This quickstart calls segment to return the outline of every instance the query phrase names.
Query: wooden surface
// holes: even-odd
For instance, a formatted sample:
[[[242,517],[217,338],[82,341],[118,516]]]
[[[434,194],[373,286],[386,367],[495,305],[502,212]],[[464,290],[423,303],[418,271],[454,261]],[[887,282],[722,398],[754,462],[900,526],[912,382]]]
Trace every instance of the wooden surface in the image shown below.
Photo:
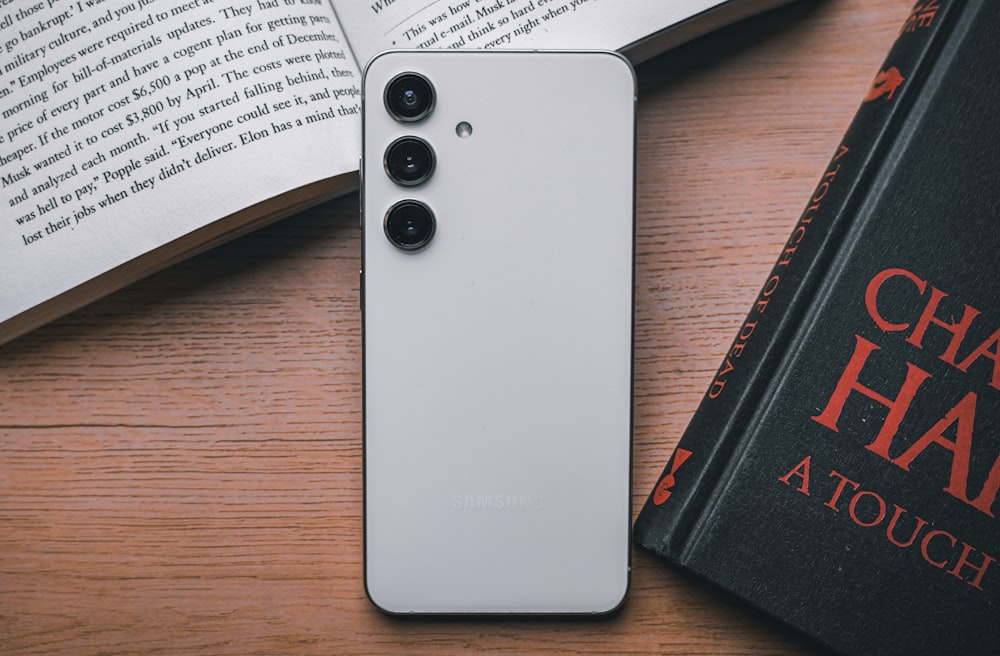
[[[360,249],[356,197],[351,195],[186,262],[0,348],[0,652],[7,654],[463,654],[467,653],[820,654],[824,652],[759,612],[642,552],[635,551],[631,595],[624,609],[610,618],[577,620],[395,619],[380,614],[365,598],[362,576],[361,330],[358,279]],[[664,464],[913,3],[909,0],[804,0],[659,56],[639,67],[634,468],[634,513],[638,511]]]

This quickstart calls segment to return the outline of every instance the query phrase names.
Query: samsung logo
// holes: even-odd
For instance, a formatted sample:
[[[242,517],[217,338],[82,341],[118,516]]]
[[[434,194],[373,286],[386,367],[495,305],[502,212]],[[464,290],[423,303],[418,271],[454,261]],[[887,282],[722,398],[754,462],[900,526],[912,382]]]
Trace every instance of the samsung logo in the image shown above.
[[[537,510],[544,507],[544,497],[536,495],[488,495],[454,494],[452,498],[452,508],[459,510]]]

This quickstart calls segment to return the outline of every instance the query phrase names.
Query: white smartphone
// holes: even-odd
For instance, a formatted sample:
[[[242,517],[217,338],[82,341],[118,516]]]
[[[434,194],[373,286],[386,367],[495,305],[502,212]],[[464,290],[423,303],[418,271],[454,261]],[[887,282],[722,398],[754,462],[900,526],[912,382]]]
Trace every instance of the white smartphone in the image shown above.
[[[364,70],[362,160],[365,551],[365,589],[376,606],[391,613],[602,613],[616,610],[627,594],[630,566],[634,201],[635,75],[626,59],[609,52],[393,51],[376,56]]]

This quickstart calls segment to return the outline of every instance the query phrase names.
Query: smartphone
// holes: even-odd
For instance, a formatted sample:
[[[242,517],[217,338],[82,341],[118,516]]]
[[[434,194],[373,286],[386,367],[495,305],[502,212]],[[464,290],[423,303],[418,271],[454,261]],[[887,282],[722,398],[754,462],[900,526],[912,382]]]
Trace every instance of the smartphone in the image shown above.
[[[626,59],[609,52],[441,51],[390,51],[374,57],[363,74],[363,158],[362,162],[365,584],[369,599],[389,613],[607,613],[626,599],[630,566],[634,204],[635,74]]]

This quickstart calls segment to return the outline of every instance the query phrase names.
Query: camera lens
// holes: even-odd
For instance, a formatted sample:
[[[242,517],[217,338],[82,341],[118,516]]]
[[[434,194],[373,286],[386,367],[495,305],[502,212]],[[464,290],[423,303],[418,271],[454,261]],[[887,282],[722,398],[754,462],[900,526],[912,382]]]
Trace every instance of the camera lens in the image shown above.
[[[413,186],[421,184],[431,176],[435,167],[435,157],[430,145],[421,139],[414,137],[401,137],[390,144],[385,153],[384,164],[386,172],[396,183],[405,186]]]
[[[384,230],[387,237],[396,247],[407,251],[421,249],[431,240],[435,232],[436,222],[432,211],[424,204],[415,200],[403,200],[393,205],[387,213],[384,222]]]
[[[393,78],[386,87],[384,99],[385,105],[389,113],[398,121],[406,123],[420,121],[430,114],[434,105],[434,91],[429,81],[421,75],[414,73],[403,73]]]

